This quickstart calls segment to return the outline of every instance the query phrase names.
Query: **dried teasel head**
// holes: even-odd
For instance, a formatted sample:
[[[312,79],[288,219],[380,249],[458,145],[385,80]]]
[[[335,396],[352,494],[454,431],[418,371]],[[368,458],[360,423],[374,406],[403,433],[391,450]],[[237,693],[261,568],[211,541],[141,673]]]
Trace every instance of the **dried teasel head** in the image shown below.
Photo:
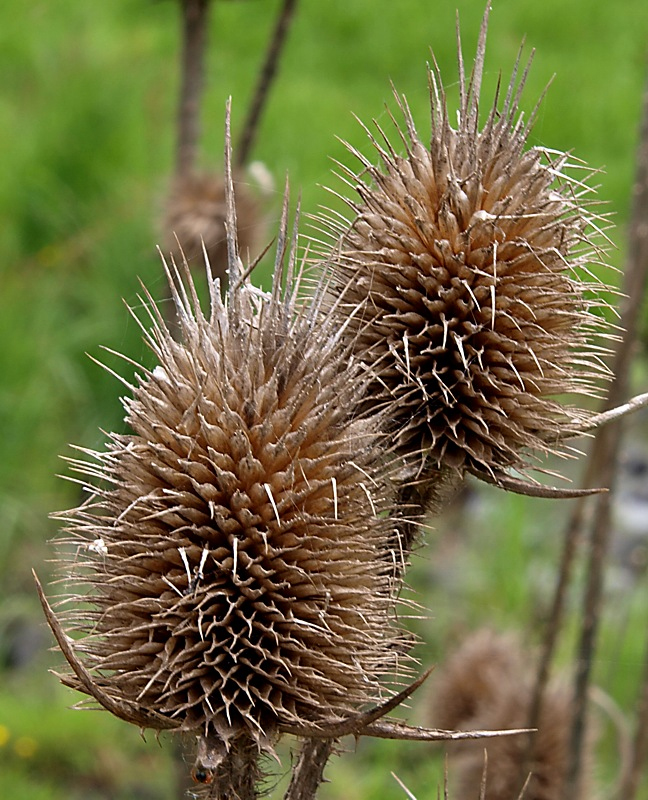
[[[185,260],[191,265],[200,265],[201,270],[204,263],[203,248],[206,249],[213,276],[219,278],[223,291],[227,285],[228,258],[225,225],[227,213],[225,176],[218,173],[190,173],[177,175],[174,179],[165,205],[161,227],[164,238],[164,248],[178,264]],[[238,240],[240,251],[245,258],[256,255],[263,228],[263,217],[259,199],[254,193],[244,172],[234,176]]]
[[[72,588],[56,615],[43,596],[45,612],[73,672],[62,677],[65,683],[88,694],[108,710],[139,726],[192,732],[203,738],[195,776],[220,797],[232,774],[250,782],[249,754],[270,749],[280,731],[317,733],[347,719],[388,692],[383,684],[396,679],[410,641],[394,620],[395,593],[391,526],[384,512],[389,502],[385,464],[375,419],[355,413],[365,371],[340,347],[337,321],[322,314],[316,300],[307,306],[297,295],[295,237],[288,242],[286,206],[277,240],[276,273],[271,294],[254,289],[243,273],[238,253],[231,175],[228,168],[228,255],[231,283],[226,301],[221,300],[217,282],[210,280],[210,312],[203,315],[188,270],[166,267],[182,336],[176,342],[146,293],[152,327],[144,334],[159,363],[152,371],[141,367],[124,405],[131,434],[111,434],[106,449],[72,462],[90,496],[80,507],[62,514],[70,556],[62,566]],[[70,631],[82,633],[72,644]]]
[[[525,800],[561,800],[568,771],[571,727],[573,714],[573,691],[565,684],[554,679],[544,692],[535,732],[514,737],[499,737],[483,743],[463,742],[453,746],[449,771],[458,796],[502,800],[521,797]],[[534,665],[518,636],[481,628],[469,635],[436,675],[430,719],[434,724],[459,730],[477,727],[502,729],[523,727],[528,724],[534,689]],[[578,794],[578,798],[591,796],[591,769],[596,730],[592,728],[587,738],[584,760],[586,779]],[[485,793],[480,794],[484,768],[484,750],[487,755]]]
[[[598,308],[605,305],[600,284],[589,272],[589,265],[600,262],[598,219],[590,207],[589,171],[564,153],[527,145],[533,119],[525,123],[518,106],[528,67],[519,75],[519,58],[503,99],[498,92],[482,124],[479,117],[488,13],[486,9],[473,71],[467,78],[459,48],[460,104],[456,127],[452,125],[437,66],[430,70],[431,134],[428,145],[419,136],[405,98],[395,95],[404,126],[394,120],[399,145],[393,145],[377,124],[378,138],[367,132],[381,162],[377,165],[349,145],[362,166],[359,172],[344,170],[359,199],[348,202],[354,216],[351,221],[325,215],[320,225],[336,244],[321,259],[331,277],[331,299],[344,310],[357,310],[345,333],[355,352],[378,373],[365,402],[391,405],[395,449],[408,459],[410,478],[419,479],[418,494],[423,498],[434,493],[429,481],[449,473],[459,479],[466,471],[513,488],[507,469],[523,470],[557,448],[559,440],[584,425],[589,413],[558,401],[561,394],[595,395],[606,372],[595,337],[606,329]]]

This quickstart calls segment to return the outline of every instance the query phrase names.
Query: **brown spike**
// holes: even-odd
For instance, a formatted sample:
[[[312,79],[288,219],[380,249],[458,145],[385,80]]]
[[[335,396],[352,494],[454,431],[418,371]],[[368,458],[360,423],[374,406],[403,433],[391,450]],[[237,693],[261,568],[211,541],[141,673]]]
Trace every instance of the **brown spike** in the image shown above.
[[[484,471],[470,470],[471,474],[484,482],[502,489],[526,496],[550,499],[571,499],[598,494],[609,491],[605,488],[592,488],[570,489],[548,486],[519,479],[501,472],[490,474]]]
[[[135,704],[120,698],[102,689],[76,654],[71,640],[64,632],[46,597],[36,572],[32,569],[32,574],[35,582],[39,598],[47,621],[62,652],[73,669],[78,681],[74,688],[78,688],[92,696],[101,706],[119,718],[143,728],[148,727],[159,729],[173,729],[179,727],[179,723],[140,707]],[[66,684],[70,685],[74,684],[65,679]]]

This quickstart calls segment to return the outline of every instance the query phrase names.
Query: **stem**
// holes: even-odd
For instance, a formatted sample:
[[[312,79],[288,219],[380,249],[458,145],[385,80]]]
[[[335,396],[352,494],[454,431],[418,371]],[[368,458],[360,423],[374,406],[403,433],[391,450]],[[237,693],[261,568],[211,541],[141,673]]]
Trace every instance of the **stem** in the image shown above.
[[[204,83],[204,67],[208,27],[209,0],[181,0],[181,7],[183,30],[182,75],[177,115],[178,129],[176,164],[176,174],[184,176],[191,172],[195,164],[200,125],[200,109]]]
[[[265,60],[259,75],[256,88],[237,148],[236,165],[240,167],[246,163],[257,133],[259,121],[266,101],[269,89],[275,76],[278,63],[298,0],[283,0],[283,2],[267,52]]]
[[[537,669],[527,724],[529,728],[537,729],[541,717],[543,697],[550,677],[550,669],[564,618],[567,593],[570,584],[579,543],[586,523],[586,496],[575,499],[572,513],[569,518],[565,535],[558,576]],[[521,763],[520,778],[520,786],[528,779],[529,768],[534,754],[535,732],[529,736],[528,745]],[[588,463],[582,484],[585,488],[593,485],[597,479],[593,458]]]
[[[208,796],[209,800],[257,800],[258,796],[257,787],[261,777],[261,772],[258,765],[260,755],[258,745],[253,739],[242,736],[231,743],[230,749],[216,771]]]
[[[637,713],[637,721],[630,763],[628,771],[623,777],[620,789],[619,796],[625,800],[633,800],[637,795],[642,774],[648,762],[648,642],[647,642],[644,662],[642,683],[640,691],[639,707]]]
[[[637,294],[636,305],[643,296],[648,270],[648,87],[647,79],[643,102],[643,109],[637,166],[637,174],[633,196],[633,209],[629,239],[628,270],[628,286],[626,291]],[[620,795],[625,800],[634,800],[638,791],[641,774],[648,759],[648,643],[647,643],[639,702],[631,768],[623,782]],[[631,320],[633,324],[632,334],[636,335],[637,315]],[[630,294],[629,303],[634,296]]]
[[[463,481],[463,475],[456,471],[442,467],[430,469],[417,480],[399,487],[393,516],[399,534],[400,542],[394,546],[397,554],[403,553],[401,566],[404,572],[406,561],[423,530],[426,517],[438,515],[450,502],[460,489]]]
[[[608,441],[601,449],[610,459],[601,476],[610,489],[610,493],[600,497],[597,504],[594,526],[591,534],[584,601],[574,689],[573,714],[569,748],[569,759],[564,798],[580,797],[580,788],[585,737],[587,728],[587,702],[602,606],[604,572],[610,536],[610,498],[615,480],[615,468],[619,446],[620,432],[608,430]]]
[[[303,741],[298,761],[294,768],[289,786],[283,800],[312,800],[316,795],[317,790],[323,779],[324,769],[333,749],[334,739],[318,739],[308,738]]]
[[[621,425],[617,422],[597,432],[592,453],[593,469],[597,471],[598,482],[610,487],[610,494],[597,497],[595,521],[591,537],[578,663],[575,682],[574,707],[567,778],[564,793],[565,799],[578,797],[581,781],[582,753],[586,728],[587,696],[602,604],[603,584],[603,571],[609,540],[611,497],[614,486],[615,468],[620,441]],[[613,368],[614,378],[607,400],[607,409],[620,404],[627,394],[630,367],[639,324],[640,312],[648,275],[648,152],[648,86],[645,92],[631,222],[629,232],[628,254],[623,289],[626,298],[621,310],[621,323],[625,330],[624,338],[615,354]]]
[[[563,620],[567,592],[571,579],[578,544],[583,526],[584,510],[584,499],[577,499],[573,512],[569,520],[564,542],[557,582],[540,655],[530,707],[527,727],[537,729],[542,707],[542,699],[549,679],[550,669]],[[522,780],[528,771],[527,767],[532,757],[533,735],[531,735],[529,748],[522,765]]]

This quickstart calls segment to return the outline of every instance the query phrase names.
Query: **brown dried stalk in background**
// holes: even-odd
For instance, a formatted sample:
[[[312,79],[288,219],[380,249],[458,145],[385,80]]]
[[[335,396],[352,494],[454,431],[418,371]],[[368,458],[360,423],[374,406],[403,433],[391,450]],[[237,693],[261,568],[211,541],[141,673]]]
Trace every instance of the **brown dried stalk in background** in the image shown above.
[[[180,0],[180,8],[182,20],[181,82],[177,116],[177,130],[176,171],[177,175],[186,175],[192,172],[195,165],[200,134],[200,115],[205,79],[205,60],[208,38],[209,16],[211,0]]]
[[[646,647],[637,707],[634,738],[632,748],[632,752],[627,772],[623,775],[619,795],[624,800],[634,800],[639,790],[642,777],[645,773],[648,762],[648,642]]]
[[[459,46],[460,105],[457,128],[452,127],[438,68],[429,72],[432,129],[429,146],[420,139],[405,99],[395,95],[405,125],[393,121],[406,153],[401,157],[377,124],[379,141],[368,133],[382,163],[378,167],[350,146],[361,165],[361,173],[345,171],[360,200],[349,203],[354,215],[352,223],[324,218],[323,227],[337,242],[328,258],[332,303],[342,296],[341,312],[359,308],[345,334],[357,354],[378,374],[367,397],[367,405],[397,402],[393,428],[394,447],[407,461],[406,481],[417,480],[419,486],[404,488],[401,500],[421,512],[435,506],[435,495],[458,483],[466,472],[504,487],[547,496],[553,492],[536,484],[511,478],[509,470],[525,471],[550,452],[566,453],[558,441],[571,431],[587,424],[589,412],[557,400],[556,395],[598,396],[606,372],[595,337],[607,329],[597,310],[606,304],[588,266],[600,263],[598,219],[590,207],[589,171],[564,154],[538,147],[526,149],[535,114],[524,124],[518,107],[528,68],[518,78],[519,58],[502,102],[498,91],[481,128],[478,117],[488,18],[488,8],[482,26],[474,68],[467,78]]]
[[[611,528],[611,495],[614,488],[622,428],[617,422],[598,432],[590,456],[592,467],[588,477],[611,489],[610,494],[597,498],[590,534],[586,585],[583,600],[583,621],[579,645],[574,693],[575,717],[571,734],[570,773],[564,796],[568,800],[579,788],[582,778],[582,751],[587,733],[587,699],[603,601],[603,581]],[[648,278],[648,90],[645,94],[629,233],[628,253],[622,288],[625,296],[621,308],[621,323],[625,333],[616,351],[612,367],[614,378],[606,403],[608,408],[623,402],[629,391],[630,370],[640,325],[640,315],[646,294]],[[645,764],[641,764],[642,751],[646,752],[648,720],[644,703],[640,705],[633,768],[622,788],[624,800],[631,800],[638,787],[639,775]]]
[[[580,779],[581,744],[586,733],[586,702],[592,660],[597,638],[598,618],[601,611],[603,571],[608,549],[611,497],[600,499],[596,508],[588,508],[581,499],[575,505],[566,528],[559,572],[538,666],[528,726],[534,729],[542,707],[543,697],[560,631],[564,621],[566,596],[571,579],[579,540],[585,532],[588,511],[593,513],[589,518],[595,520],[591,538],[587,594],[584,600],[583,623],[575,691],[576,712],[572,731],[570,781],[565,790],[567,797],[577,790]],[[623,283],[625,297],[621,307],[621,324],[624,334],[618,345],[612,368],[614,378],[605,406],[610,409],[622,402],[627,393],[629,370],[635,347],[641,309],[645,294],[648,265],[648,227],[645,221],[648,217],[648,98],[646,94],[641,132],[629,238],[628,256]],[[602,485],[614,490],[618,443],[621,431],[617,421],[616,428],[600,430],[594,441],[583,481],[583,486]],[[633,796],[642,767],[635,757],[635,766],[627,776],[622,793],[624,800]],[[641,740],[646,722],[638,720],[637,737]]]
[[[260,72],[255,90],[235,153],[237,166],[242,167],[247,163],[256,138],[262,113],[266,103],[270,88],[275,77],[279,61],[297,6],[297,0],[283,0]]]
[[[161,226],[164,250],[179,262],[186,259],[189,264],[203,264],[203,247],[206,246],[213,274],[220,279],[223,290],[227,284],[227,250],[225,230],[226,208],[224,179],[220,173],[197,171],[196,166],[200,136],[200,120],[205,84],[205,64],[208,41],[211,0],[180,0],[182,23],[182,45],[180,90],[178,99],[176,169],[165,205]],[[239,243],[243,253],[251,252],[257,247],[260,223],[260,211],[258,202],[241,177],[237,182],[236,200],[239,223]],[[176,323],[170,315],[167,319],[172,325]]]
[[[178,134],[176,171],[165,206],[161,228],[164,239],[164,249],[178,261],[185,257],[189,264],[202,265],[204,244],[214,274],[220,280],[223,291],[227,284],[227,246],[225,230],[226,208],[224,179],[221,173],[198,171],[196,166],[200,133],[200,115],[205,82],[205,61],[208,39],[210,0],[181,0],[183,27],[182,77],[178,108]],[[239,248],[246,258],[255,255],[259,248],[263,225],[263,218],[259,196],[249,187],[250,181],[244,172],[256,135],[296,6],[297,0],[285,0],[281,7],[246,119],[240,143],[237,149],[235,182]]]

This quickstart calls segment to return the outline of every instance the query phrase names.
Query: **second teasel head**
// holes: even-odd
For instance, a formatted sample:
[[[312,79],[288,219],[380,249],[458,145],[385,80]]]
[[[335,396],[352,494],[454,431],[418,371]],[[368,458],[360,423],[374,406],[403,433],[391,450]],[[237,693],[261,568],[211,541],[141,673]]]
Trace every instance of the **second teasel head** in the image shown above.
[[[576,169],[569,155],[527,145],[532,122],[524,122],[518,105],[527,70],[519,77],[517,63],[507,89],[497,94],[482,124],[479,116],[488,11],[483,22],[474,68],[468,77],[460,57],[460,106],[454,127],[437,67],[430,70],[431,132],[429,144],[419,136],[405,98],[396,96],[402,123],[392,117],[397,133],[393,144],[377,125],[377,135],[368,134],[379,160],[378,165],[351,147],[362,167],[357,173],[347,170],[347,181],[357,193],[349,223],[325,219],[324,226],[336,243],[322,258],[330,277],[330,300],[344,313],[354,313],[346,334],[355,351],[377,373],[365,403],[390,406],[394,448],[406,459],[408,479],[422,481],[420,494],[431,494],[424,477],[471,472],[501,482],[510,468],[523,471],[555,448],[566,427],[580,424],[589,416],[586,411],[563,402],[562,395],[593,395],[606,372],[595,336],[602,331],[600,288],[588,265],[601,262],[597,218],[590,208],[589,169]]]

